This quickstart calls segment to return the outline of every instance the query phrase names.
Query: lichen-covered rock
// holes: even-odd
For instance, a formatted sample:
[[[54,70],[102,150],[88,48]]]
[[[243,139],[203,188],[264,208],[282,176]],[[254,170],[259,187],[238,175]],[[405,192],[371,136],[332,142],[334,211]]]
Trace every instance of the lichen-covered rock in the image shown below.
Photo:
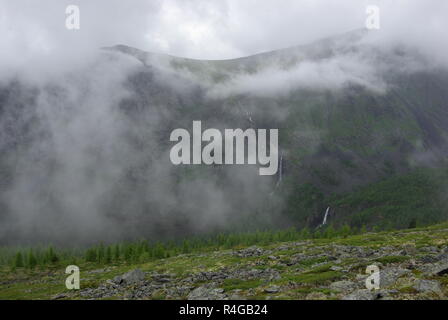
[[[337,281],[330,284],[330,289],[342,292],[349,292],[359,287],[359,284],[356,283],[352,281],[342,280],[344,281]]]
[[[394,267],[392,268],[388,268],[381,270],[380,271],[380,288],[387,288],[393,286],[399,278],[410,273],[410,270],[405,269],[398,267]]]
[[[266,287],[264,291],[267,293],[278,293],[280,291],[280,287],[275,285],[273,286],[271,286],[267,288]]]
[[[312,292],[308,294],[305,299],[308,300],[326,300],[327,298],[327,297],[324,293],[320,292]]]
[[[341,299],[346,300],[377,300],[381,298],[382,297],[381,293],[380,293],[376,291],[365,289],[359,289],[346,296],[345,296]]]
[[[121,284],[127,284],[136,283],[144,280],[145,278],[145,273],[139,269],[135,269],[124,274],[116,277],[112,280],[116,283]]]
[[[426,293],[427,292],[431,292],[439,294],[443,292],[442,291],[440,283],[438,281],[430,280],[423,280],[419,279],[414,286],[414,287],[417,291]]]
[[[189,300],[223,300],[227,298],[227,295],[224,294],[224,290],[220,288],[209,288],[205,286],[201,286],[191,291],[187,298]]]
[[[248,248],[236,251],[235,254],[236,256],[241,257],[249,257],[260,256],[270,252],[271,251],[266,251],[256,246],[253,246]]]

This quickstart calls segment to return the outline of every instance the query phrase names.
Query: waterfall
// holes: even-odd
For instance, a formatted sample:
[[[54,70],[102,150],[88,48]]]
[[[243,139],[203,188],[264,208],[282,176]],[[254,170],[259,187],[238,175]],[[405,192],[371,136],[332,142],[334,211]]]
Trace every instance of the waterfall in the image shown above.
[[[330,207],[327,207],[323,220],[322,224],[320,225],[325,225],[327,221],[327,217],[329,213]]]
[[[326,209],[322,223],[316,227],[316,230],[324,226],[325,225],[326,225],[329,212],[330,212],[330,207],[326,207],[328,208]]]
[[[282,180],[283,174],[283,154],[280,155],[280,156],[278,168],[278,178],[274,188],[272,191],[269,195],[272,196],[275,192],[275,191],[279,186]]]
[[[280,155],[280,156],[278,172],[278,179],[276,185],[276,187],[278,187],[282,180],[283,172],[282,173],[283,169],[283,154]]]
[[[252,124],[250,125],[255,125],[255,124],[249,112],[247,111],[246,110],[246,114],[247,120]]]

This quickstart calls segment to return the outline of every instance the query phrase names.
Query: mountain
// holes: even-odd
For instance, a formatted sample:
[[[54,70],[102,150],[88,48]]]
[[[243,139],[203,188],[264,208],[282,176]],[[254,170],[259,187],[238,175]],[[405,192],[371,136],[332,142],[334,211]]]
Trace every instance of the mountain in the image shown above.
[[[98,63],[41,84],[29,84],[18,78],[0,87],[0,126],[4,137],[0,142],[1,207],[0,220],[9,221],[11,226],[0,241],[30,236],[44,239],[76,234],[94,240],[110,237],[164,237],[217,230],[242,230],[272,227],[316,227],[321,223],[326,208],[330,206],[328,223],[337,226],[348,223],[355,227],[403,228],[413,224],[422,225],[446,220],[445,184],[448,129],[448,71],[433,66],[429,60],[411,48],[400,46],[379,46],[368,31],[355,31],[309,44],[230,60],[196,60],[146,52],[122,45],[102,49]],[[276,177],[260,177],[253,166],[173,166],[168,159],[170,132],[176,128],[191,128],[193,120],[200,120],[207,128],[279,128],[280,168]],[[47,228],[49,220],[56,225],[50,233]]]

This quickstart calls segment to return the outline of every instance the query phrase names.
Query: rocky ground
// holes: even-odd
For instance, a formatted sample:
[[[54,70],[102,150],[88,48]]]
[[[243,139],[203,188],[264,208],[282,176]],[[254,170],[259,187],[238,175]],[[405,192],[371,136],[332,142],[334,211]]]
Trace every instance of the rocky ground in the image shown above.
[[[342,238],[271,244],[263,247],[252,247],[177,256],[138,265],[115,265],[104,268],[88,270],[89,266],[81,267],[81,290],[69,291],[64,288],[65,274],[57,270],[50,272],[19,277],[10,276],[0,284],[0,298],[63,299],[286,299],[340,299],[351,300],[400,299],[446,299],[448,295],[448,229],[446,225],[432,228],[368,234]],[[378,265],[380,272],[379,290],[366,290],[366,268],[370,265]]]

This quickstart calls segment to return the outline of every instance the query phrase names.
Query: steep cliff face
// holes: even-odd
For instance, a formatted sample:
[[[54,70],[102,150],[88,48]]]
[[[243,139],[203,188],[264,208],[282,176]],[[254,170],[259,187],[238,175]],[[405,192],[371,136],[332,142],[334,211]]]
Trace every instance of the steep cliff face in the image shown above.
[[[277,225],[314,226],[321,222],[326,208],[360,187],[375,188],[380,181],[399,175],[411,174],[419,167],[443,167],[447,153],[448,125],[448,72],[433,68],[429,62],[408,48],[378,48],[367,40],[365,32],[355,32],[306,45],[233,60],[217,61],[202,61],[152,54],[121,45],[103,50],[97,63],[58,78],[30,84],[19,78],[0,87],[0,177],[2,239],[60,238],[96,240],[111,237],[168,237],[181,234],[239,227],[245,229]],[[255,166],[174,166],[169,162],[170,132],[177,128],[190,128],[193,120],[201,120],[206,128],[279,128],[282,177],[259,177]],[[366,222],[356,218],[359,211],[369,207],[367,202],[347,209],[331,209],[328,220],[340,213],[339,218],[360,225]],[[406,225],[409,219],[404,218],[392,224],[398,227]],[[404,217],[403,208],[397,208],[396,216]],[[442,219],[441,213],[433,216],[434,221]],[[370,226],[379,222],[367,219]]]

